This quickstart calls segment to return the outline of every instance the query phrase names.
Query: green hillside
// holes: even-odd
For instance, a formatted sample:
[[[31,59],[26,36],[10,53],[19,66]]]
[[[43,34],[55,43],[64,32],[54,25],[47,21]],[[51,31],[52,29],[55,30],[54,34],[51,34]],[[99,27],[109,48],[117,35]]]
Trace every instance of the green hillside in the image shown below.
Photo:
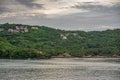
[[[76,57],[96,56],[105,56],[107,57],[120,56],[120,29],[111,30],[101,31],[93,31],[89,32],[79,31],[69,31],[59,30],[43,26],[33,26],[17,24],[11,24],[5,23],[7,24],[1,24],[0,27],[0,58],[15,58],[19,59],[34,58],[38,58],[36,59],[43,58],[49,58],[53,56],[62,55],[66,56],[66,54],[69,55]],[[16,26],[24,26],[20,28],[22,28],[25,26],[27,26],[28,32],[22,31],[22,29],[17,32],[14,31],[17,31]],[[36,28],[37,29],[32,29],[32,28]]]

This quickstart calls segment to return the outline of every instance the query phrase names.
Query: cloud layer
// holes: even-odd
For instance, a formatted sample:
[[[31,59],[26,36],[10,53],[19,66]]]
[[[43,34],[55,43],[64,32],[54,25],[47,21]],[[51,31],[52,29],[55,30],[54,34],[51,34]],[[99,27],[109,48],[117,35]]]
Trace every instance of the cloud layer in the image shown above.
[[[120,0],[0,0],[0,23],[8,22],[21,23],[26,24],[45,25],[50,26],[55,28],[71,30],[93,30],[102,30],[109,29],[120,28]]]

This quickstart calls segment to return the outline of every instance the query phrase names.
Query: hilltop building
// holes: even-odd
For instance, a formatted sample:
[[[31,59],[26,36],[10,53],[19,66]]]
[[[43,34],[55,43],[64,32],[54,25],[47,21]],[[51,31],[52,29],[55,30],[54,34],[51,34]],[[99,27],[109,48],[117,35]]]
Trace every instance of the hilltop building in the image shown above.
[[[38,29],[38,27],[31,27],[31,29]]]
[[[25,32],[29,32],[28,28],[26,27],[28,26],[23,27],[25,26],[16,26],[16,29],[14,30],[16,30],[23,33]]]
[[[12,28],[8,29],[8,32],[15,33],[19,33],[22,32],[20,33],[29,32],[29,31],[26,25],[25,27],[23,26],[16,26],[15,29],[10,29]]]

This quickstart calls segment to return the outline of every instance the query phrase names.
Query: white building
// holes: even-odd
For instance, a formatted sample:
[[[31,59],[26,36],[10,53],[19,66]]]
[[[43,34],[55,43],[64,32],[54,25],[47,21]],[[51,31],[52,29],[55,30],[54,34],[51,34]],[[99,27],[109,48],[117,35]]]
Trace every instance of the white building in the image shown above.
[[[9,32],[13,33],[15,31],[12,29],[8,29],[8,33]]]
[[[28,27],[27,29],[27,25],[24,29],[24,32],[29,32]]]
[[[62,34],[60,35],[63,40],[66,40],[67,38],[67,36],[66,36]]]
[[[38,27],[31,27],[31,29],[38,29]]]

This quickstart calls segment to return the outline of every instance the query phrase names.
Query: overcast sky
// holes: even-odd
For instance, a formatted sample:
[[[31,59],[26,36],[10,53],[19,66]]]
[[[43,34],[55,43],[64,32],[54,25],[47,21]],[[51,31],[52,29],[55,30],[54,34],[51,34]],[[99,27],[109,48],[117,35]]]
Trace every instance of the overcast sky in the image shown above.
[[[87,31],[112,29],[116,28],[120,28],[120,0],[0,0],[0,23],[7,23],[5,22],[14,23],[28,24],[37,25],[45,25],[50,27],[62,29],[69,30],[82,30]]]

